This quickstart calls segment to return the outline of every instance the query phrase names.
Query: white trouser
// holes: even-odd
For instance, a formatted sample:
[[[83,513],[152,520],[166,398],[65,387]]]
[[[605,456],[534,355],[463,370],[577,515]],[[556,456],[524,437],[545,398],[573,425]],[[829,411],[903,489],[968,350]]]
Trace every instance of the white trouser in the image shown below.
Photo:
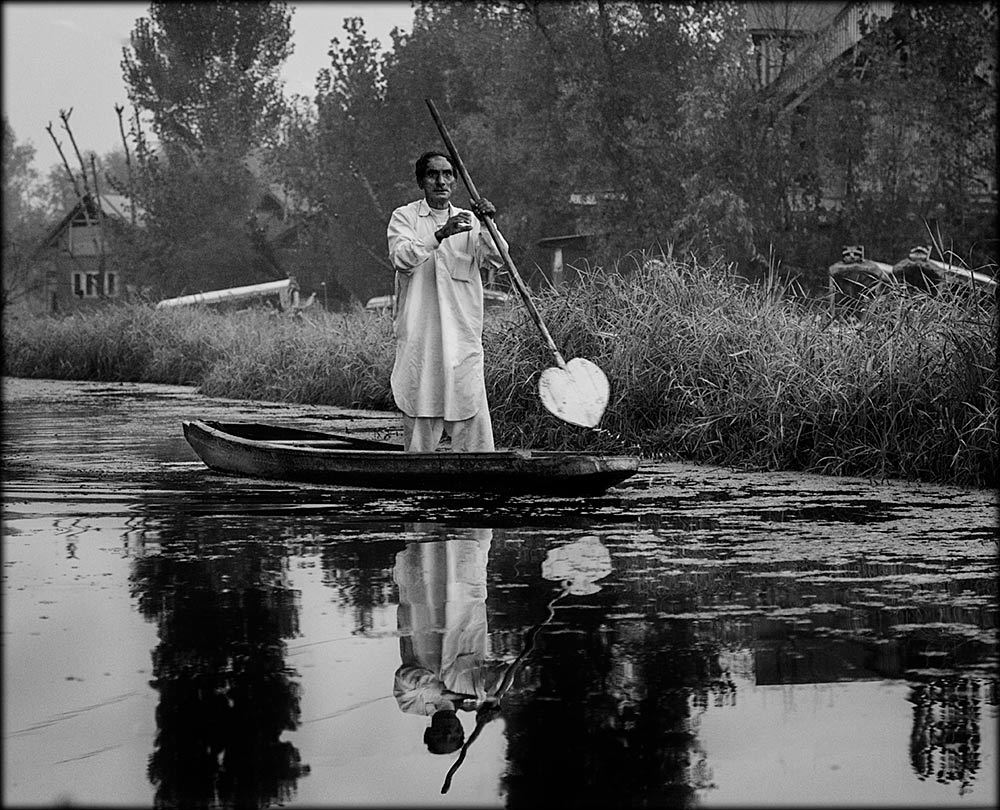
[[[404,450],[408,452],[432,452],[437,450],[442,437],[445,432],[451,437],[451,451],[456,452],[491,452],[495,450],[490,413],[488,407],[484,406],[476,415],[466,420],[448,421],[438,417],[413,417],[403,414],[404,441]]]

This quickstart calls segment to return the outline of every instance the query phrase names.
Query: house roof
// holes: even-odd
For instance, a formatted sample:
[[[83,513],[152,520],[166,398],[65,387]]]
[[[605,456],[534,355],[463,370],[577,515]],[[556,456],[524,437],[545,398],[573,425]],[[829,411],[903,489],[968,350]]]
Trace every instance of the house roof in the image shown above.
[[[823,0],[752,0],[743,5],[747,27],[750,31],[763,31],[786,34],[815,32],[829,25],[848,3],[843,0],[839,2],[830,2]]]
[[[92,195],[86,195],[77,201],[58,221],[47,233],[39,245],[40,250],[50,246],[58,237],[83,210],[86,205],[88,215],[95,216],[94,200],[96,200],[104,216],[126,221],[131,218],[132,203],[125,195],[109,194],[100,194],[96,198]],[[136,207],[136,222],[141,223],[144,213],[141,208]]]
[[[115,194],[101,194],[99,197],[102,209],[105,214],[115,216],[121,219],[127,219],[131,217],[133,204],[129,198],[123,195]],[[136,210],[136,215],[137,221],[141,221],[143,212],[137,205]]]
[[[852,1],[841,3],[830,3],[830,10],[838,9],[827,24],[816,30],[814,36],[801,41],[789,55],[788,63],[782,72],[763,91],[764,97],[782,98],[782,111],[788,112],[810,96],[826,79],[830,74],[854,49],[865,33],[861,20],[871,21],[890,18],[899,4],[898,0],[869,0],[865,2]],[[813,4],[779,3],[774,5],[798,6]]]

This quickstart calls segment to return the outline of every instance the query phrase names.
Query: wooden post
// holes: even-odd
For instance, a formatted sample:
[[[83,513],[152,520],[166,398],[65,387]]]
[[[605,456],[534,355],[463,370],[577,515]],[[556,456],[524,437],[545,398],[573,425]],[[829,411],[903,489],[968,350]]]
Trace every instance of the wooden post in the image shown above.
[[[554,248],[552,267],[552,284],[554,289],[558,290],[563,286],[564,280],[564,274],[563,251],[561,245]]]
[[[74,190],[77,199],[81,199],[81,192],[77,180],[70,167],[63,151],[60,143],[54,134],[52,124],[50,121],[46,129],[55,145]]]
[[[85,164],[68,122],[73,109],[71,107],[68,111],[64,110],[60,110],[60,117],[63,121],[63,125],[69,136],[71,144],[80,163],[84,193],[90,197],[90,191],[87,177]]]
[[[106,263],[105,240],[105,216],[99,192],[95,153],[90,153],[91,170],[94,182],[94,199],[96,207],[96,245],[98,253],[99,289],[101,297],[106,297],[108,290],[108,280]]]
[[[127,170],[127,187],[130,209],[130,219],[133,226],[136,224],[136,218],[133,182],[134,182],[130,152],[124,129],[122,114],[124,110],[124,106],[115,104],[115,109],[118,120],[120,133],[122,140],[124,151]]]

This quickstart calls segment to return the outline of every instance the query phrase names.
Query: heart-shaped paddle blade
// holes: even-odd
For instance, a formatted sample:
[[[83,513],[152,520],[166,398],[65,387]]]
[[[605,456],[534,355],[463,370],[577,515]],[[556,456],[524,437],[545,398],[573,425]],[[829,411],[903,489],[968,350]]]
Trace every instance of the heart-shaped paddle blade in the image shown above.
[[[555,416],[572,424],[592,428],[599,424],[609,400],[609,383],[604,373],[597,365],[583,358],[573,358],[567,362],[564,368],[552,367],[543,370],[539,380],[539,395],[544,406]]]

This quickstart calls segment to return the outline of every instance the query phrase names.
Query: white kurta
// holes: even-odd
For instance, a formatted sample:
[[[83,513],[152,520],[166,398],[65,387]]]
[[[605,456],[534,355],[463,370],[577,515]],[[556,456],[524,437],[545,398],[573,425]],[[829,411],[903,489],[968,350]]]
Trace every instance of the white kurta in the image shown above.
[[[502,258],[486,228],[472,215],[473,230],[452,236],[438,243],[434,233],[438,227],[426,200],[419,200],[394,210],[387,231],[389,254],[395,270],[396,313],[394,321],[396,356],[390,382],[396,404],[409,417],[438,417],[450,421],[461,421],[475,416],[486,403],[482,347],[483,303],[482,269],[502,267]],[[449,205],[449,217],[464,209]]]
[[[394,693],[401,709],[409,713],[432,714],[440,704],[444,689],[481,700],[499,683],[506,668],[505,662],[488,660],[488,635],[486,601],[487,564],[492,534],[490,529],[468,530],[470,536],[410,543],[397,555],[393,575],[399,594],[398,623],[400,638],[401,665],[395,674]]]

